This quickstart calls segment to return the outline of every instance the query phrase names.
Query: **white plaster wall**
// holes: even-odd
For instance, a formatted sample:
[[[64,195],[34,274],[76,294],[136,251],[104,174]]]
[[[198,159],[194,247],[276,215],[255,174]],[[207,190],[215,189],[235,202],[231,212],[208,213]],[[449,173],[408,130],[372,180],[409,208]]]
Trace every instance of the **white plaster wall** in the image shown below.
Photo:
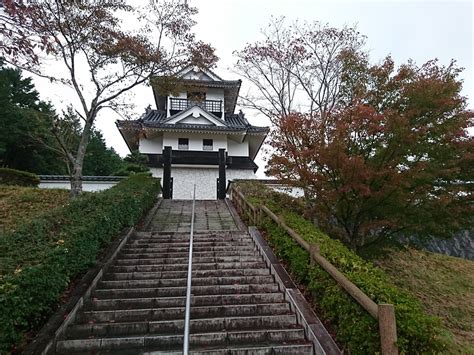
[[[83,181],[83,191],[93,192],[105,190],[110,188],[118,183],[118,181],[114,182],[87,181]],[[53,189],[65,189],[70,190],[70,181],[41,181],[38,188]]]
[[[217,151],[221,148],[227,149],[227,136],[223,135],[184,133],[164,132],[163,139],[163,146],[171,146],[173,150],[178,150],[178,138],[189,138],[189,150],[198,151],[203,151],[203,139],[213,139],[213,151]],[[160,154],[161,152],[155,152]]]
[[[170,95],[171,98],[180,98],[187,99],[187,92],[181,92],[176,96],[172,96]]]
[[[212,200],[217,198],[217,188],[218,168],[184,168],[172,167],[171,174],[173,178],[173,199],[192,199],[193,185],[196,184],[196,199],[201,200]],[[241,179],[256,179],[256,177],[252,170],[246,170],[228,169],[226,172],[226,180]],[[163,171],[159,168],[150,169],[153,175],[153,176],[162,178]]]
[[[214,88],[207,88],[206,93],[206,100],[224,100],[224,89]],[[176,96],[169,96],[172,98],[178,98],[187,99],[187,92],[181,92]]]
[[[207,92],[206,93],[206,99],[209,100],[224,100],[224,91],[223,89],[213,88],[208,88]]]
[[[227,142],[228,148],[228,155],[231,156],[243,156],[248,157],[249,155],[249,145],[248,141],[245,141],[241,143],[238,143],[230,139],[229,138]]]
[[[302,188],[296,187],[288,187],[280,185],[273,185],[269,184],[268,187],[278,192],[287,194],[293,197],[299,198],[304,196],[304,192]]]
[[[179,123],[184,124],[196,124],[212,126],[215,125],[203,116],[195,117],[191,115],[181,120],[179,120]],[[223,125],[221,124],[220,124],[221,126]]]
[[[139,142],[139,149],[140,153],[147,154],[158,154],[158,152],[162,152],[163,148],[163,138],[162,136],[151,139],[149,139],[141,138]]]

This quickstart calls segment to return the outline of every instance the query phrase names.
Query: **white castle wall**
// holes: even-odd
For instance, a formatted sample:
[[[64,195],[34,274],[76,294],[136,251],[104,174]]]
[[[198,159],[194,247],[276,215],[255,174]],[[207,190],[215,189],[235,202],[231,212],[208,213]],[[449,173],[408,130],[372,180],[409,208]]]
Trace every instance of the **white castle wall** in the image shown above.
[[[173,179],[173,199],[192,199],[193,184],[196,184],[196,199],[201,200],[212,200],[217,198],[217,188],[218,168],[198,168],[172,167],[171,172]],[[226,169],[226,180],[243,179],[258,179],[252,170]],[[151,171],[154,176],[162,178],[163,176],[163,170],[160,168],[152,168]]]
[[[206,91],[206,100],[224,100],[224,89],[214,88],[208,88],[204,91]],[[169,96],[172,98],[176,98],[187,99],[187,91],[182,91],[184,92],[180,92],[177,96]]]
[[[213,151],[218,151],[220,147],[227,150],[229,156],[249,156],[249,143],[247,140],[241,143],[238,143],[222,135],[194,133],[183,133],[165,132],[163,137],[159,137],[151,139],[140,138],[139,151],[144,154],[162,154],[163,146],[171,146],[173,150],[178,150],[178,138],[189,138],[189,150],[196,151],[203,151],[203,139],[213,139]]]

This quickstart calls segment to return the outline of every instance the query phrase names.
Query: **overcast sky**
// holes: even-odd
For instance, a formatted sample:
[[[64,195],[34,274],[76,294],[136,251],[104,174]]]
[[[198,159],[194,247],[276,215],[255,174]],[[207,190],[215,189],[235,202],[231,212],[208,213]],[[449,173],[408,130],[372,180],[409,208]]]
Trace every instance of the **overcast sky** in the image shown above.
[[[456,59],[459,65],[465,68],[461,76],[464,81],[464,95],[469,97],[469,106],[474,109],[473,64],[474,53],[473,42],[473,2],[466,0],[435,1],[383,0],[362,1],[320,0],[189,0],[189,3],[199,9],[199,13],[195,18],[198,23],[195,28],[198,38],[214,46],[220,59],[215,72],[226,80],[239,78],[229,70],[235,60],[232,55],[232,51],[241,49],[247,44],[261,39],[260,29],[268,24],[270,17],[286,16],[289,24],[295,20],[320,21],[338,27],[345,25],[356,25],[361,33],[367,36],[367,45],[372,63],[380,62],[385,56],[390,54],[398,65],[404,63],[411,58],[419,65],[430,59],[438,58],[441,64],[448,64],[451,59]],[[98,119],[97,126],[103,133],[108,145],[113,147],[123,156],[129,152],[114,123],[117,118],[112,112],[104,113]],[[135,97],[138,118],[148,104],[154,105],[151,87],[137,89]],[[62,90],[44,90],[46,83],[42,82],[39,88],[42,98],[52,100],[57,107],[63,107],[66,102]],[[264,119],[247,114],[249,121],[254,124],[262,125],[267,123]],[[264,171],[260,156],[257,162],[260,166],[259,176]],[[247,92],[244,80],[241,93]]]

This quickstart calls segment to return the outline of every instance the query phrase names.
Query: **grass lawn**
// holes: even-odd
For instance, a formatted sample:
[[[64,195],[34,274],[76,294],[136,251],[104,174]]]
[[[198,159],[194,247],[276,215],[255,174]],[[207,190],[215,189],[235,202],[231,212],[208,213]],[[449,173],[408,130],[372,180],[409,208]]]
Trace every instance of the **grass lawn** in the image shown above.
[[[22,222],[37,216],[53,208],[66,204],[68,200],[69,191],[64,189],[44,189],[25,187],[0,185],[0,233],[7,232],[15,229],[16,226]]]
[[[452,349],[452,353],[474,354],[474,261],[406,248],[400,249],[390,249],[390,252],[381,253],[372,261],[377,265],[383,268],[397,286],[407,290],[420,299],[427,312],[438,316],[442,319],[445,326],[450,329],[453,334],[457,349]]]

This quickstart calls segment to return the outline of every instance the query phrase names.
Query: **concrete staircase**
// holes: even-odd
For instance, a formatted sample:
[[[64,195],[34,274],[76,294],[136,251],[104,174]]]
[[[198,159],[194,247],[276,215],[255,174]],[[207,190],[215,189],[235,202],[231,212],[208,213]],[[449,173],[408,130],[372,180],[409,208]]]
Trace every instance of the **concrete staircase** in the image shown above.
[[[123,247],[76,317],[74,323],[67,328],[64,338],[57,342],[56,352],[62,354],[80,353],[109,354],[181,354],[183,343],[187,267],[189,246],[189,233],[160,231],[154,232],[134,232]],[[253,240],[248,233],[239,231],[200,231],[194,238],[190,349],[193,354],[313,354],[313,345],[305,339],[304,329],[297,324],[296,316],[257,250]]]

